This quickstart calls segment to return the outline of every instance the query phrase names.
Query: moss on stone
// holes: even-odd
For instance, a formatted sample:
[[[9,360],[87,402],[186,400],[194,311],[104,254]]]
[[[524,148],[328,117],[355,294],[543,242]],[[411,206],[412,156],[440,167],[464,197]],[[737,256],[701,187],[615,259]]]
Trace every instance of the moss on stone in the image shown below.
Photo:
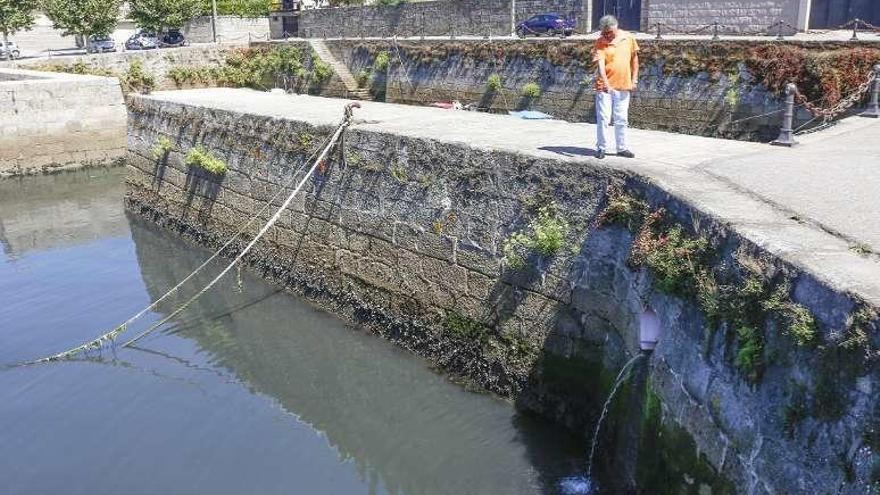
[[[446,332],[456,338],[485,343],[488,338],[489,330],[487,326],[456,311],[449,311],[445,316],[443,322],[443,327]]]
[[[652,494],[659,495],[701,494],[706,493],[721,495],[737,493],[734,486],[712,467],[704,455],[699,453],[691,436],[681,427],[673,423],[663,421],[662,400],[648,385],[644,399],[638,460],[636,475],[639,486],[650,487]]]

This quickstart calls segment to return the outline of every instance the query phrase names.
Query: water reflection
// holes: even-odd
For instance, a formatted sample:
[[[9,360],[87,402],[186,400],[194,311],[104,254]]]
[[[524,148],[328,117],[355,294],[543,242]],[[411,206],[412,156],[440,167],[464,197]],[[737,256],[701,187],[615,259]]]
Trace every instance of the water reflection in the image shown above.
[[[34,176],[0,180],[0,246],[7,256],[69,246],[124,234],[126,230],[121,204],[124,192],[123,176],[125,172],[123,168],[90,170],[85,172],[67,173],[38,177]]]
[[[583,446],[568,433],[540,421],[516,414],[510,405],[492,397],[469,393],[430,371],[423,361],[373,336],[353,328],[244,272],[241,293],[235,277],[230,277],[164,330],[125,350],[96,359],[0,372],[0,476],[4,481],[3,493],[175,493],[504,494],[556,492],[559,479],[583,467]],[[95,336],[156,298],[201,262],[207,254],[145,224],[126,220],[114,195],[121,192],[119,184],[109,179],[103,188],[88,180],[83,187],[103,207],[107,216],[82,206],[81,211],[101,217],[88,236],[78,236],[76,225],[90,217],[58,213],[58,221],[21,221],[30,199],[20,194],[18,204],[4,195],[0,215],[10,248],[0,260],[0,359],[5,363],[36,357]],[[45,198],[37,210],[61,212],[78,193],[77,185],[53,179],[33,186],[50,199],[52,187],[60,187],[59,205]],[[198,281],[204,283],[220,268],[218,263]],[[45,226],[61,234],[44,236],[36,231]],[[143,326],[162,316],[152,313]]]

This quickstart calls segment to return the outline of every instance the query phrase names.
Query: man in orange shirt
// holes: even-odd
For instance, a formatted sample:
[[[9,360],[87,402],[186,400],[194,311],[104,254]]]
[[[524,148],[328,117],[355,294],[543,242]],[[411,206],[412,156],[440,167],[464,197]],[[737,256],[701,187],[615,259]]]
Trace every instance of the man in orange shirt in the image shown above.
[[[617,155],[633,159],[634,155],[626,146],[626,130],[628,123],[628,111],[631,92],[637,87],[639,67],[638,53],[639,47],[631,33],[619,29],[617,18],[609,15],[601,18],[599,22],[601,34],[595,45],[593,59],[598,65],[598,74],[595,87],[596,93],[597,145],[596,158],[603,159],[606,153],[608,126],[613,115]]]

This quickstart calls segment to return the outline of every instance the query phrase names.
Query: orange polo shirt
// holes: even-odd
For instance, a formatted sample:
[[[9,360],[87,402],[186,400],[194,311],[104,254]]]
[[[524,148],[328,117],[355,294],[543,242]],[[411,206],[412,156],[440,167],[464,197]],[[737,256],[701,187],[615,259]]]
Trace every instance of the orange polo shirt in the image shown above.
[[[619,29],[617,35],[610,43],[601,36],[595,43],[593,55],[593,62],[597,64],[600,59],[605,61],[606,74],[612,90],[628,91],[633,89],[632,80],[632,59],[635,53],[639,51],[638,45],[631,33]],[[602,78],[597,75],[595,86],[595,90],[604,90]]]

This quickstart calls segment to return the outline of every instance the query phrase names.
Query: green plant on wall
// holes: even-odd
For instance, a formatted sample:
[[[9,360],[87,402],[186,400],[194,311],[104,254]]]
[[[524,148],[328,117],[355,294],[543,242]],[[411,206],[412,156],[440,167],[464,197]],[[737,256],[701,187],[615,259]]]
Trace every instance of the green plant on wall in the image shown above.
[[[496,92],[501,89],[503,84],[501,76],[496,73],[492,73],[487,79],[486,85],[486,89],[491,92]]]
[[[128,92],[149,93],[155,88],[155,80],[152,74],[145,70],[141,60],[137,59],[131,61],[128,69],[123,75],[120,80],[124,89]]]
[[[330,79],[333,74],[331,66],[318,57],[317,53],[313,52],[312,67],[312,74],[315,81],[320,84]]]
[[[529,82],[524,85],[521,90],[521,95],[526,98],[535,99],[541,96],[541,88],[537,83],[533,82]]]
[[[563,218],[557,204],[552,201],[537,208],[537,217],[531,220],[526,228],[511,235],[502,246],[505,264],[516,270],[524,269],[526,259],[532,252],[547,257],[554,255],[563,248],[570,229],[567,220]]]
[[[598,226],[617,224],[632,230],[639,224],[628,261],[633,268],[646,267],[651,274],[654,286],[659,291],[695,301],[706,317],[710,340],[716,328],[727,322],[736,343],[734,362],[748,382],[755,383],[759,381],[766,364],[764,332],[771,320],[799,347],[813,346],[818,339],[817,325],[814,315],[806,308],[791,299],[792,288],[788,280],[778,276],[763,262],[740,252],[734,255],[734,265],[723,263],[707,238],[689,232],[668,217],[663,209],[651,211],[646,203],[616,188],[609,188],[607,206],[599,215],[596,222]]]
[[[381,51],[376,57],[374,61],[373,66],[374,70],[380,72],[387,70],[389,66],[390,62],[390,57],[389,52],[385,51]]]
[[[409,181],[407,170],[399,164],[395,163],[390,166],[390,173],[393,178],[399,183],[404,184]]]
[[[188,151],[185,158],[185,162],[187,166],[200,168],[212,174],[219,176],[225,174],[227,170],[227,164],[205,149],[201,144]]]
[[[363,88],[368,86],[370,82],[371,77],[371,73],[368,69],[363,69],[358,72],[355,78],[358,87]]]
[[[158,160],[163,158],[171,151],[172,147],[172,142],[168,137],[164,136],[160,136],[152,150],[152,154],[154,158]]]

